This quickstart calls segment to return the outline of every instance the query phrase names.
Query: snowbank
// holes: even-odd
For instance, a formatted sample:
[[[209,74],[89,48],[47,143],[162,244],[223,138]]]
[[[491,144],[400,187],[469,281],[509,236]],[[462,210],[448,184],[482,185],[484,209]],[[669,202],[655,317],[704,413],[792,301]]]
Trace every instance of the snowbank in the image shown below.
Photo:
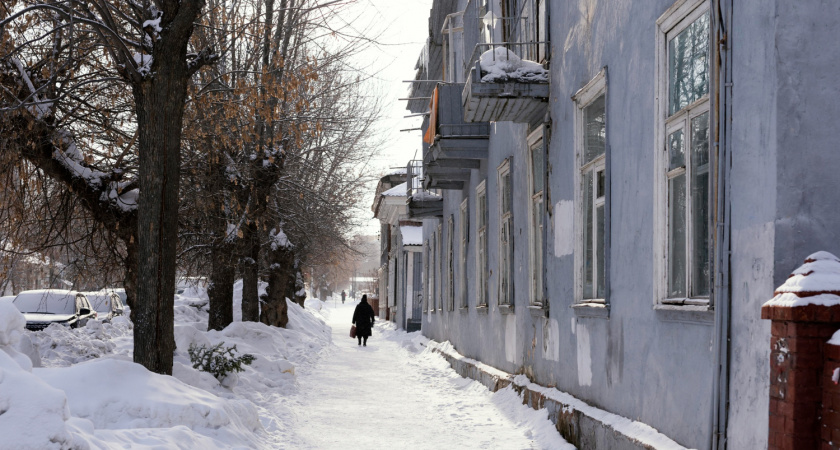
[[[200,286],[186,290],[175,298],[175,359],[172,376],[156,374],[133,362],[133,326],[126,317],[117,317],[111,323],[89,322],[87,327],[71,329],[56,324],[38,333],[25,330],[23,316],[9,300],[0,301],[0,412],[0,448],[125,448],[148,447],[171,448],[277,448],[282,446],[294,411],[282,400],[297,389],[295,377],[296,368],[313,364],[330,342],[330,330],[314,307],[308,311],[289,301],[290,322],[286,330],[262,324],[236,321],[224,330],[207,332],[206,292]],[[257,357],[243,372],[226,378],[222,384],[210,374],[193,368],[187,351],[190,344],[210,346],[220,342],[226,347],[236,345],[238,354],[249,353]],[[30,358],[16,350],[31,339],[46,368],[32,370]],[[236,311],[240,309],[242,285],[239,281],[234,299]]]
[[[513,81],[526,83],[537,82],[548,82],[549,76],[548,71],[536,62],[522,59],[512,51],[503,47],[496,47],[481,54],[479,61],[482,73],[481,82],[498,82]]]
[[[205,390],[187,385],[174,377],[156,374],[135,363],[113,359],[99,359],[64,368],[53,368],[37,370],[36,375],[49,385],[67,393],[71,415],[90,420],[96,429],[170,428],[183,425],[194,432],[226,442],[253,442],[253,433],[261,428],[255,406],[248,401],[223,399]]]
[[[60,390],[51,387],[32,374],[32,365],[29,358],[15,349],[24,335],[25,318],[9,300],[0,301],[0,412],[0,432],[5,448],[34,449],[87,448],[86,443],[71,432],[67,425],[70,415],[65,394]]]

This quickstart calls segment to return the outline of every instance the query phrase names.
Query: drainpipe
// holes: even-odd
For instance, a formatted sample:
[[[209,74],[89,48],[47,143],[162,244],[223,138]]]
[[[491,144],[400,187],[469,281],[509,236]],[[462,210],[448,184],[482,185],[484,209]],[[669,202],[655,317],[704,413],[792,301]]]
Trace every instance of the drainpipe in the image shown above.
[[[711,13],[713,28],[713,36],[716,42],[712,63],[716,75],[712,107],[717,117],[714,142],[716,167],[715,206],[714,266],[715,274],[714,298],[716,311],[715,320],[715,344],[711,432],[711,450],[722,450],[727,448],[727,442],[731,346],[731,297],[730,274],[731,251],[730,230],[729,170],[731,157],[731,131],[732,59],[731,36],[732,13],[733,5],[732,0],[712,0]]]

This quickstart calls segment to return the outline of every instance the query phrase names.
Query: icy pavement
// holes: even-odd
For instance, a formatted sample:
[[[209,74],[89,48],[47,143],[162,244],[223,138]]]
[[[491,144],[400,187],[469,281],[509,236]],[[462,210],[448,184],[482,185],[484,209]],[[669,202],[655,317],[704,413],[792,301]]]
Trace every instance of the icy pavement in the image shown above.
[[[294,428],[300,441],[292,443],[294,448],[476,448],[497,449],[552,448],[575,448],[562,439],[548,420],[546,411],[535,411],[521,404],[521,399],[509,388],[493,394],[478,382],[458,376],[442,357],[426,349],[427,340],[418,333],[409,334],[395,330],[390,323],[378,322],[366,347],[361,347],[348,336],[354,304],[339,305],[329,302],[325,305],[331,310],[326,323],[332,327],[333,345],[317,364],[297,373],[299,388],[293,396]]]

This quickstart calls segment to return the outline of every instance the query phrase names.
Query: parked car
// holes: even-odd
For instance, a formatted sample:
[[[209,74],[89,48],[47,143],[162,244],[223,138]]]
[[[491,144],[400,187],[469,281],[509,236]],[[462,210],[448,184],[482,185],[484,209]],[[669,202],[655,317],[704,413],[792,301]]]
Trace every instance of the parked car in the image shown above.
[[[98,291],[96,292],[85,292],[83,293],[92,306],[92,309],[96,311],[98,319],[104,322],[110,322],[113,317],[120,316],[124,314],[124,306],[118,294],[112,291]]]
[[[97,315],[84,294],[74,291],[52,289],[24,291],[16,296],[13,303],[24,315],[26,319],[26,328],[33,331],[42,330],[52,324],[57,323],[74,328],[85,326],[90,319],[95,319]]]
[[[123,306],[127,305],[127,297],[125,289],[121,288],[107,288],[106,291],[112,292],[118,295]]]

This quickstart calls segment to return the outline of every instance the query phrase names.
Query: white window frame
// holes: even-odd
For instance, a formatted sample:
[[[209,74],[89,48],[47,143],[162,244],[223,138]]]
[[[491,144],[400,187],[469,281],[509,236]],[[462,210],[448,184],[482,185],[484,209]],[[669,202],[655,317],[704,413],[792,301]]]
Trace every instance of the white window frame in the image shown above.
[[[497,167],[498,179],[499,217],[499,237],[498,241],[499,255],[499,278],[498,289],[499,291],[498,302],[499,307],[510,307],[514,305],[514,285],[513,280],[514,272],[513,268],[514,242],[513,209],[513,183],[511,171],[511,158],[507,158]],[[511,179],[509,188],[511,192],[509,211],[504,212],[504,189],[502,181],[505,175],[511,176]],[[508,242],[506,247],[502,239],[504,234],[505,227],[507,227]],[[504,279],[507,279],[507,287],[505,291],[502,285]],[[503,252],[509,253],[506,259],[502,257]]]
[[[469,226],[469,198],[467,197],[462,202],[460,206],[460,216],[459,220],[460,228],[460,241],[461,245],[460,249],[459,272],[460,276],[459,291],[459,306],[462,310],[468,308],[468,282],[467,269],[468,249],[469,237],[470,233]]]
[[[486,187],[486,180],[483,180],[476,188],[476,222],[477,230],[476,253],[476,307],[487,307],[489,294],[488,285],[489,280],[488,271],[487,254],[488,250],[487,231],[488,215]],[[482,199],[484,206],[484,210],[481,209]]]
[[[686,298],[668,298],[668,289],[670,225],[669,220],[670,214],[668,184],[670,179],[683,173],[686,169],[678,169],[668,172],[669,156],[667,145],[667,136],[678,129],[684,129],[683,137],[686,148],[686,159],[690,158],[690,144],[691,140],[690,125],[691,119],[708,112],[711,130],[713,118],[710,111],[710,93],[701,98],[669,117],[668,112],[669,91],[668,42],[704,14],[710,12],[710,0],[679,0],[673,5],[657,20],[656,43],[655,156],[654,199],[655,205],[654,244],[654,307],[661,304],[712,307],[711,297],[691,297],[691,262],[693,235],[691,228],[690,213],[691,204],[690,189],[687,189],[686,206],[688,211],[686,219]],[[713,84],[711,63],[711,53],[709,59],[709,92]],[[686,173],[686,184],[690,183],[691,174]],[[713,41],[710,35],[709,43],[710,54]]]
[[[531,196],[528,209],[529,223],[529,244],[530,278],[529,282],[530,294],[530,305],[538,307],[543,306],[545,301],[544,283],[545,265],[545,235],[544,231],[546,214],[545,203],[545,186],[546,180],[545,173],[534,174],[533,154],[535,150],[542,153],[544,171],[546,169],[546,156],[544,140],[545,126],[541,125],[534,130],[527,138],[528,158],[528,192]],[[535,193],[535,184],[538,176],[543,178],[543,190]],[[542,209],[542,223],[535,224],[535,213],[537,208]]]
[[[585,203],[583,198],[583,174],[590,171],[595,174],[604,169],[605,176],[610,177],[606,170],[606,154],[608,149],[600,156],[583,165],[585,124],[584,109],[602,95],[606,95],[606,69],[603,69],[571,98],[576,103],[575,120],[575,176],[575,236],[581,237],[576,242],[574,263],[575,267],[575,304],[606,304],[607,291],[604,298],[596,298],[584,299],[583,294],[584,249],[583,231],[585,224],[584,208],[590,208],[594,210],[605,202],[606,197],[599,199],[594,190],[597,185],[597,176],[593,176],[593,200]],[[594,260],[593,286],[597,286],[599,276],[606,277],[607,273],[597,274],[598,261]],[[591,236],[597,243],[597,220],[593,219]],[[611,269],[604,263],[605,273]],[[605,259],[609,250],[605,247],[604,252]],[[607,116],[607,133],[609,129],[609,120]],[[609,287],[605,279],[605,291]],[[605,233],[609,230],[605,223]],[[599,254],[595,248],[594,255]],[[603,242],[607,242],[605,235]],[[609,220],[606,216],[605,222]]]

